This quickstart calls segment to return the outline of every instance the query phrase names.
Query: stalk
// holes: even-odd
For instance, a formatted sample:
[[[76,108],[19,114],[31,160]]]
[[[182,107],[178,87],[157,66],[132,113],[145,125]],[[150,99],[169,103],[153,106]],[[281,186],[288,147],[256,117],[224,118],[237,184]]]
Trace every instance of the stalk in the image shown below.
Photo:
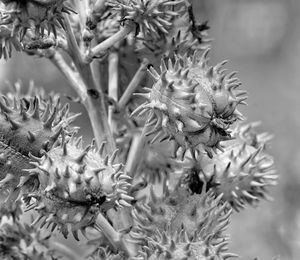
[[[149,64],[149,60],[146,58],[144,58],[141,63],[139,68],[132,79],[125,91],[120,99],[118,103],[118,108],[119,110],[123,110],[129,101],[133,94],[139,86],[140,83],[144,77],[148,66]]]
[[[104,94],[101,86],[96,84],[92,72],[90,65],[83,61],[83,56],[78,46],[69,21],[67,15],[64,16],[69,48],[70,48],[71,56],[78,71],[85,85],[86,89],[86,99],[82,102],[86,108],[88,113],[93,130],[96,141],[99,147],[101,143],[106,142],[106,150],[109,154],[116,150],[116,145],[109,127],[108,122],[105,100]]]
[[[119,56],[117,50],[115,50],[109,54],[108,61],[108,68],[109,80],[108,80],[109,96],[112,100],[113,99],[116,103],[118,99],[118,77],[119,79],[118,72]],[[113,106],[109,106],[108,115],[108,122],[110,126],[112,132],[116,132],[116,125],[113,121],[114,106],[112,105]]]
[[[126,38],[129,34],[135,30],[136,26],[134,22],[129,20],[124,22],[124,27],[118,32],[102,42],[92,48],[88,54],[84,57],[84,61],[87,63],[91,63],[94,57],[103,53],[113,46],[114,45],[119,42]]]

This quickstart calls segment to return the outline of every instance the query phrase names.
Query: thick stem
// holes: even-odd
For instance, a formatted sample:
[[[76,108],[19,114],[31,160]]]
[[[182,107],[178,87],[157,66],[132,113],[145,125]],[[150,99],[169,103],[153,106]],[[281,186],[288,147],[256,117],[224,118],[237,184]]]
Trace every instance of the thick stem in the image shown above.
[[[120,250],[124,251],[127,256],[136,256],[137,252],[136,251],[136,246],[132,243],[127,241],[125,237],[114,229],[109,223],[103,216],[100,212],[97,217],[96,221],[95,228],[104,233],[104,234],[116,251],[120,251]]]
[[[122,27],[120,31],[110,37],[97,45],[91,49],[89,53],[86,55],[84,59],[86,63],[88,63],[92,62],[93,58],[98,55],[102,54],[114,45],[127,37],[131,32],[135,30],[136,26],[134,22],[132,21],[126,20],[125,23],[124,27]]]
[[[108,59],[108,70],[109,78],[108,82],[109,92],[109,97],[115,101],[116,103],[118,100],[118,77],[119,79],[118,72],[119,56],[117,51],[116,50],[112,52],[110,52]],[[112,132],[114,132],[118,129],[116,129],[116,125],[113,121],[114,106],[109,106],[108,116],[108,120]]]
[[[144,77],[149,63],[148,59],[144,58],[139,68],[132,79],[122,96],[119,101],[117,106],[119,110],[123,110],[129,101],[133,94],[139,86],[140,83]]]
[[[106,142],[106,150],[109,154],[116,150],[116,145],[109,127],[106,109],[104,93],[103,92],[101,86],[97,85],[94,79],[91,68],[89,64],[83,62],[82,54],[78,46],[68,18],[65,14],[65,23],[68,40],[71,56],[78,71],[86,87],[86,99],[82,101],[87,110],[93,130],[96,141],[99,147],[102,142]]]

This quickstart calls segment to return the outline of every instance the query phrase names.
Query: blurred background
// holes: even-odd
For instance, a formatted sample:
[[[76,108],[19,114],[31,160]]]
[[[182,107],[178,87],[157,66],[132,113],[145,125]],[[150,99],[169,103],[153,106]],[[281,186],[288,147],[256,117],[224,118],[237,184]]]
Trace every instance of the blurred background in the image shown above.
[[[238,70],[238,76],[249,94],[247,107],[243,107],[242,111],[249,121],[262,121],[259,131],[265,131],[272,133],[275,137],[270,148],[272,154],[275,158],[276,165],[280,178],[278,186],[274,187],[271,192],[275,202],[261,202],[257,208],[249,208],[238,214],[234,214],[228,232],[231,238],[230,251],[239,254],[242,259],[251,260],[257,257],[261,260],[270,260],[277,255],[283,260],[300,259],[300,146],[300,104],[298,100],[300,96],[300,0],[194,0],[195,11],[198,20],[202,22],[209,20],[210,35],[213,39],[211,55],[211,65],[225,59],[229,59],[228,70]],[[67,96],[76,96],[65,80],[49,61],[14,53],[14,58],[6,62],[0,60],[0,86],[2,90],[8,89],[4,81],[14,82],[20,79],[26,87],[30,79],[34,79],[36,86],[43,86],[47,92],[57,91]],[[91,140],[92,134],[87,116],[77,104],[71,103],[72,111],[77,112],[81,111],[83,114],[77,122],[81,128],[81,134],[85,136],[86,142]]]

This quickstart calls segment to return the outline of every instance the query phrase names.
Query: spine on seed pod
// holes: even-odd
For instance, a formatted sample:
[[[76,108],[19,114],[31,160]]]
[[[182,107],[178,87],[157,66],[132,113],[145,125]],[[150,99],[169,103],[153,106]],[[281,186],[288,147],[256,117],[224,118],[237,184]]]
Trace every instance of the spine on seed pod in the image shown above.
[[[142,114],[148,111],[149,126],[154,127],[146,135],[155,135],[154,140],[174,139],[177,145],[174,156],[176,156],[177,151],[181,146],[182,152],[182,158],[188,149],[194,158],[196,155],[196,151],[202,149],[211,157],[218,149],[222,150],[220,142],[232,139],[229,127],[237,120],[242,119],[242,115],[237,109],[238,104],[243,104],[246,97],[246,92],[241,90],[236,90],[241,84],[234,76],[235,73],[226,74],[222,68],[226,61],[220,63],[215,66],[208,66],[207,61],[207,56],[209,49],[206,49],[200,57],[199,52],[195,52],[192,58],[185,57],[175,57],[175,60],[168,59],[167,65],[162,58],[160,69],[160,73],[153,69],[149,70],[155,81],[152,89],[146,89],[147,93],[136,93],[148,99],[131,114],[133,115]]]

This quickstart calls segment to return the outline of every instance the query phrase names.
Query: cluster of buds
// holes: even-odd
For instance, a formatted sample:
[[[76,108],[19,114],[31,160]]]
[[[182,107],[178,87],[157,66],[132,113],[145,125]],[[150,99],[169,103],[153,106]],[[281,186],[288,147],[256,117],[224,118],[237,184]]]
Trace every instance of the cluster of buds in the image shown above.
[[[241,124],[244,117],[238,110],[240,105],[246,104],[247,92],[238,88],[242,85],[235,72],[227,73],[224,67],[227,61],[223,61],[214,66],[209,65],[210,40],[207,36],[207,22],[197,23],[190,0],[77,0],[0,0],[0,58],[8,59],[12,54],[13,47],[28,54],[49,59],[65,77],[78,96],[69,98],[86,108],[94,134],[93,142],[85,147],[73,121],[79,116],[71,112],[69,104],[61,105],[60,94],[47,94],[32,84],[26,94],[20,82],[12,85],[12,90],[0,97],[0,220],[5,222],[8,217],[15,226],[4,223],[0,240],[0,256],[6,259],[55,259],[54,250],[71,259],[117,259],[121,260],[184,259],[227,259],[237,256],[228,251],[228,238],[225,233],[233,210],[239,211],[249,205],[255,205],[262,199],[269,199],[268,187],[277,184],[272,157],[268,154],[267,144],[272,138],[267,134],[258,134],[254,129],[257,124]],[[67,240],[70,232],[77,241],[88,241],[85,256],[77,256],[64,246],[56,244],[51,235],[42,239],[36,229],[38,225],[50,229],[52,235],[57,231]],[[22,223],[25,214],[33,214],[34,218],[30,227]],[[16,235],[10,240],[9,229]]]

